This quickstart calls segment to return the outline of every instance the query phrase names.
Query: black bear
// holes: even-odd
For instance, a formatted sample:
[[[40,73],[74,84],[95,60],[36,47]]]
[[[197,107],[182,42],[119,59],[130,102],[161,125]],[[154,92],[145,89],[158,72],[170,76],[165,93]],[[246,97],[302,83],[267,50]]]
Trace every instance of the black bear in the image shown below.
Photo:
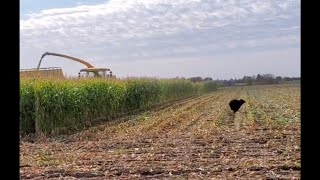
[[[234,111],[234,113],[236,113],[242,105],[243,104],[246,102],[242,99],[238,100],[234,99],[230,101],[229,105],[232,111]]]

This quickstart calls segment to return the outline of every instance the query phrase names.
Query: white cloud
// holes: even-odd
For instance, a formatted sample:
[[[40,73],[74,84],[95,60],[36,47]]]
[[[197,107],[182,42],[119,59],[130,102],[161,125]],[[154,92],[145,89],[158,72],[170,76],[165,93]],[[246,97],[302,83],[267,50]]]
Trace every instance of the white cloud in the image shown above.
[[[133,59],[187,55],[194,56],[213,53],[221,53],[231,50],[248,50],[256,48],[283,48],[300,45],[300,2],[296,0],[274,0],[270,1],[242,0],[124,0],[111,0],[103,4],[95,5],[80,5],[72,8],[54,9],[49,9],[30,14],[28,19],[20,20],[21,58],[22,67],[32,64],[30,59],[36,59],[45,51],[59,52],[66,54],[70,53],[78,57],[85,57],[91,60],[96,64],[113,63],[117,61],[129,61]],[[106,58],[110,61],[105,62]]]

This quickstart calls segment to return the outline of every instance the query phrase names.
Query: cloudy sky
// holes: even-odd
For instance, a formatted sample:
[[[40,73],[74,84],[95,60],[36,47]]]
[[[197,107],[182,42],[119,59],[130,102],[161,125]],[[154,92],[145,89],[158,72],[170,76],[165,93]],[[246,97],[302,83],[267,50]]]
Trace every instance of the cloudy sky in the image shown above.
[[[20,68],[32,68],[36,67],[41,56],[45,51],[65,54],[86,60],[97,67],[107,67],[112,69],[114,74],[119,77],[134,76],[171,77],[190,77],[195,76],[210,77],[217,79],[241,78],[245,75],[270,73],[275,75],[288,76],[300,76],[300,1],[296,0],[73,0],[63,1],[41,0],[20,0]],[[83,65],[60,57],[48,56],[43,60],[42,67],[62,67],[66,75],[76,75]]]

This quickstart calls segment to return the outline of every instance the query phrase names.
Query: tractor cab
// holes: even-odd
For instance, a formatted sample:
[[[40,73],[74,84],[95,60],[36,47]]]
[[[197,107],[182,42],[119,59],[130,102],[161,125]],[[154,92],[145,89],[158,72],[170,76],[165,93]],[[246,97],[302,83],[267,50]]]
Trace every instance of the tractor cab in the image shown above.
[[[84,77],[88,78],[93,77],[113,77],[112,72],[109,68],[84,68],[86,69],[81,69],[79,73],[79,78],[81,73],[84,73]]]

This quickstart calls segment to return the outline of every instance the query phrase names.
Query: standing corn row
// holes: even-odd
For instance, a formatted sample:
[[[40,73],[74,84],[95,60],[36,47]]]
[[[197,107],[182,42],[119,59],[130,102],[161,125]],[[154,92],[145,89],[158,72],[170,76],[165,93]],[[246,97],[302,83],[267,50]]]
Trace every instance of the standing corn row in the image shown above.
[[[52,133],[65,133],[80,130],[93,124],[96,119],[110,119],[115,117],[120,114],[131,112],[138,109],[144,109],[157,104],[213,91],[217,88],[216,84],[212,82],[200,83],[193,83],[187,80],[163,80],[147,78],[138,78],[134,79],[121,80],[105,79],[93,79],[71,80],[32,80],[22,79],[20,89],[20,130],[22,134],[38,132],[49,134]]]

